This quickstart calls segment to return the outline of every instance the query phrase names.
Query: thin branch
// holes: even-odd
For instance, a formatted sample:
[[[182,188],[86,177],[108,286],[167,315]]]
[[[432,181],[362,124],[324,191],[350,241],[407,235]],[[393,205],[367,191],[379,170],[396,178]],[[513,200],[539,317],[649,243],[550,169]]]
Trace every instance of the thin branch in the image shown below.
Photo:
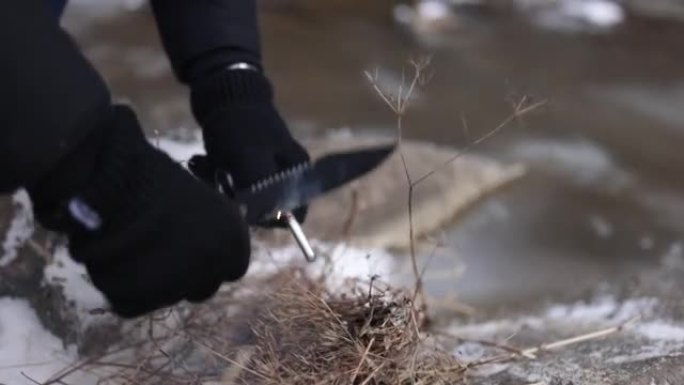
[[[413,183],[414,187],[458,159],[474,147],[489,139],[498,133],[510,123],[516,119],[537,109],[546,104],[546,101],[541,101],[523,108],[520,103],[516,105],[515,111],[494,128],[485,134],[463,148],[456,154],[437,167],[431,170],[414,181]],[[521,103],[525,101],[524,97],[521,102]]]
[[[196,340],[193,340],[194,343],[205,349],[218,358],[237,367],[266,381],[269,382],[270,379],[262,374],[249,368],[246,366],[218,352],[212,348],[205,344]]]
[[[351,383],[354,383],[365,361],[367,360],[368,354],[370,350],[375,342],[375,337],[373,337],[368,344],[368,345],[363,353],[358,365],[356,368],[352,377]]]
[[[35,384],[39,385],[43,385],[43,383],[37,381],[22,371],[21,370],[20,374],[29,381]]]
[[[367,385],[380,370],[381,369],[385,366],[386,362],[382,362],[361,384],[362,385]]]
[[[639,321],[640,317],[636,317],[628,321],[617,326],[606,328],[601,330],[580,335],[569,338],[524,349],[521,349],[511,354],[498,355],[482,359],[469,364],[468,367],[473,367],[496,363],[506,362],[521,357],[525,357],[531,359],[537,359],[536,355],[541,352],[553,350],[588,341],[606,337],[619,332]]]
[[[364,71],[365,76],[376,92],[392,111],[396,114],[398,114],[397,108],[395,106],[390,100],[389,96],[383,91],[379,87],[377,80],[377,69],[375,76],[371,75],[368,71]]]

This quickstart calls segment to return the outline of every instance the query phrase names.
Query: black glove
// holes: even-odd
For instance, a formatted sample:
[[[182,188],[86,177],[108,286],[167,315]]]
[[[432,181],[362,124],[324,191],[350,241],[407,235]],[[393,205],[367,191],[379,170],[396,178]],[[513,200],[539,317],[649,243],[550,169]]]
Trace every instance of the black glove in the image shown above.
[[[216,170],[224,170],[230,174],[236,189],[243,189],[282,170],[309,161],[310,157],[305,149],[293,138],[286,125],[274,106],[272,88],[268,80],[260,72],[251,70],[224,70],[201,77],[191,84],[191,103],[193,112],[202,129],[207,157],[195,157],[190,161],[192,171],[212,184]],[[306,215],[306,206],[294,211],[298,220],[303,221]],[[258,223],[264,227],[274,223]]]
[[[49,175],[37,185],[28,188],[38,220],[47,228],[68,234],[71,257],[85,265],[93,283],[108,299],[114,312],[125,317],[133,317],[186,300],[197,302],[210,298],[223,282],[237,280],[245,274],[249,263],[250,249],[248,230],[235,204],[193,177],[169,157],[147,142],[133,112],[125,107],[115,107],[110,118],[74,151]]]

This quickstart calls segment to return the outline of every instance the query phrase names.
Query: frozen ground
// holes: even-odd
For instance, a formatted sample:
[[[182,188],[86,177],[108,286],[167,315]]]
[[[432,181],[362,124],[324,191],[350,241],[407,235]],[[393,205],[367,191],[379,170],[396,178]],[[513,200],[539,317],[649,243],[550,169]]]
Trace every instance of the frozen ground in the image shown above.
[[[639,318],[638,322],[618,335],[596,342],[588,342],[593,350],[588,363],[582,346],[569,348],[558,354],[551,353],[533,361],[491,366],[473,373],[478,382],[507,375],[523,381],[551,381],[555,378],[572,376],[564,369],[571,365],[584,367],[575,384],[591,384],[584,380],[594,375],[597,368],[614,367],[617,374],[623,365],[640,365],[654,359],[677,357],[684,353],[684,323],[674,307],[655,296],[637,296],[621,299],[611,294],[602,294],[589,300],[568,303],[560,302],[543,305],[535,310],[519,311],[474,322],[452,322],[448,329],[450,334],[469,340],[487,340],[524,347],[614,326]],[[76,346],[67,346],[44,328],[28,302],[19,299],[3,298],[0,302],[0,383],[17,385],[32,384],[32,380],[45,381],[77,360]],[[398,258],[383,250],[360,250],[340,244],[333,245],[314,241],[314,245],[325,257],[306,268],[313,275],[326,273],[330,287],[340,287],[348,277],[367,279],[375,275],[385,281],[392,281],[399,272]],[[60,247],[56,252],[54,261],[45,268],[45,281],[61,283],[67,298],[74,303],[83,328],[96,322],[90,310],[105,307],[104,299],[88,282],[84,269],[71,261],[66,250]],[[300,250],[293,245],[275,249],[256,242],[254,262],[248,274],[255,276],[271,273],[289,264],[305,264]],[[13,257],[18,246],[29,237],[33,230],[30,206],[24,193],[18,193],[14,198],[20,208],[10,228],[10,236],[4,245],[4,257]],[[182,141],[152,138],[153,142],[170,153],[172,157],[181,162],[202,151],[198,140]],[[483,348],[479,343],[465,342],[454,347],[454,355],[465,361],[474,361],[494,353],[490,348]],[[604,170],[611,163],[599,156],[585,158],[587,169]],[[88,385],[96,383],[93,376],[81,374],[70,378],[71,385]],[[664,263],[676,270],[682,253],[675,250],[667,254]],[[537,152],[534,146],[524,149],[523,153],[534,156]],[[595,219],[594,225],[600,233],[606,225]]]

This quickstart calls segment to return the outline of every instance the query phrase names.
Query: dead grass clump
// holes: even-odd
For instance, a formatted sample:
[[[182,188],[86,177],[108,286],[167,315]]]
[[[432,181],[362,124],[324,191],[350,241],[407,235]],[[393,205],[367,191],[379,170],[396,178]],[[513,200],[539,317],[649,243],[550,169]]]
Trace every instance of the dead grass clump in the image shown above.
[[[307,285],[296,279],[287,286],[270,294],[269,301],[270,306],[252,326],[256,341],[250,362],[253,373],[247,373],[248,383],[279,384],[444,384],[458,382],[465,369],[452,356],[441,350],[420,331],[420,323],[423,317],[413,304],[408,293],[391,289],[373,280],[368,283],[352,282],[350,289],[343,294],[330,293],[323,285]]]
[[[99,357],[92,357],[67,369],[46,384],[64,383],[75,372],[86,372],[97,376],[102,384],[261,384],[265,385],[332,384],[380,385],[411,384],[455,384],[464,378],[466,368],[420,329],[424,316],[412,301],[412,292],[392,289],[374,279],[369,281],[349,280],[345,289],[332,291],[322,279],[315,278],[300,268],[291,267],[267,276],[242,282],[237,289],[219,293],[212,301],[199,305],[178,307],[138,322],[130,327],[125,341]]]

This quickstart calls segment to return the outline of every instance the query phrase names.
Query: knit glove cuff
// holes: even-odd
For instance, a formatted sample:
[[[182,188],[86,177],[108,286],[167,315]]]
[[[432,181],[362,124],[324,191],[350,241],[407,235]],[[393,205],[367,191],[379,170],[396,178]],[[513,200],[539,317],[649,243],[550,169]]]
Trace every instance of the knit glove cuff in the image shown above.
[[[192,111],[199,124],[203,127],[211,126],[212,121],[218,118],[223,113],[232,108],[272,108],[273,98],[273,89],[268,79],[260,72],[253,70],[224,70],[204,77],[192,83],[190,99]]]

